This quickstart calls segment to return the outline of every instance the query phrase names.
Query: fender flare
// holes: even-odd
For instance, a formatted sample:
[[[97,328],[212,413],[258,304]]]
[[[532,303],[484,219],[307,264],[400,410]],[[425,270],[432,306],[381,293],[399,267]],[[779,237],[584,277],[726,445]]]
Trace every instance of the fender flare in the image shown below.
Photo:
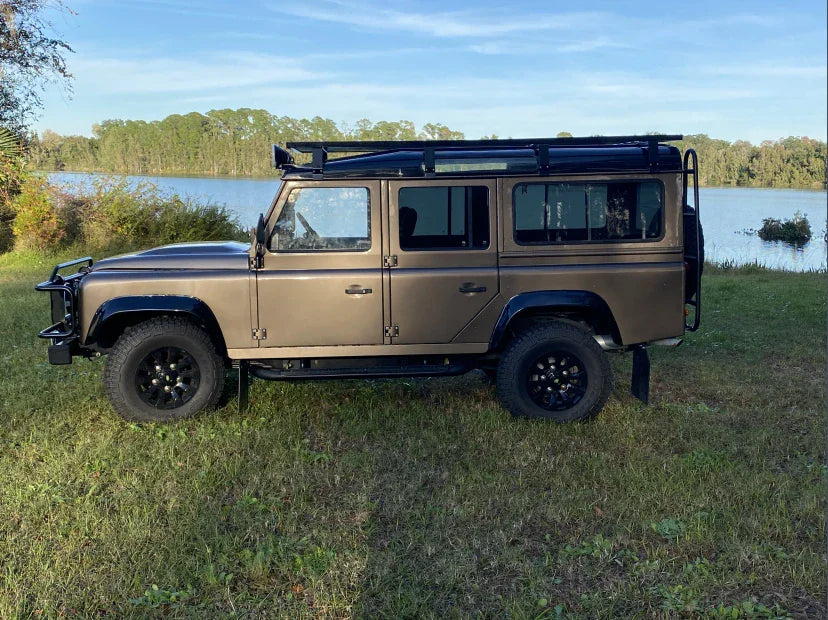
[[[617,342],[621,342],[620,334],[612,312],[604,299],[593,292],[580,290],[549,290],[521,293],[510,298],[503,308],[491,336],[489,344],[489,350],[496,350],[502,343],[509,325],[518,316],[532,311],[541,310],[572,312],[583,314],[596,329],[601,333],[611,334]]]
[[[188,318],[207,331],[216,344],[224,348],[222,333],[214,314],[206,303],[196,297],[173,295],[137,295],[112,298],[103,303],[96,311],[91,321],[84,344],[85,346],[100,345],[103,339],[103,348],[107,348],[108,343],[106,341],[109,329],[115,325],[122,325],[125,320],[128,324],[159,315],[174,315]]]

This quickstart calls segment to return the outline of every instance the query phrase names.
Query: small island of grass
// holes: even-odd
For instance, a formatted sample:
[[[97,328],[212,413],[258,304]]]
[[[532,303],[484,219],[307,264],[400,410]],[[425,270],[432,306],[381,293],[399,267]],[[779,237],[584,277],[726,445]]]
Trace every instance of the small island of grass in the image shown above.
[[[810,224],[806,216],[796,212],[792,219],[781,220],[774,218],[767,218],[763,220],[763,225],[757,232],[758,236],[765,241],[781,241],[795,245],[803,245],[810,241],[812,235]]]

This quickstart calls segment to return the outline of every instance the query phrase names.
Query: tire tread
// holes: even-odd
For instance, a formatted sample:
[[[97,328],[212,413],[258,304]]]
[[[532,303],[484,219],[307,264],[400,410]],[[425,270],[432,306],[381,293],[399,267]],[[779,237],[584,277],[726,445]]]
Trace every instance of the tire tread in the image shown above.
[[[193,412],[185,415],[165,414],[160,412],[176,410],[160,410],[152,414],[137,411],[130,406],[125,398],[121,385],[120,375],[130,353],[150,337],[168,335],[172,332],[190,339],[205,347],[210,353],[209,361],[213,366],[216,379],[211,385],[200,385],[210,390],[209,397],[201,410],[215,408],[223,391],[225,370],[222,358],[216,352],[213,342],[205,331],[190,321],[179,317],[162,316],[152,318],[133,326],[128,327],[118,339],[110,351],[105,364],[103,381],[106,393],[115,411],[126,420],[139,422],[164,421],[189,417],[197,412]]]
[[[496,382],[498,396],[504,407],[516,417],[543,418],[559,422],[565,422],[592,418],[601,410],[607,401],[612,389],[611,369],[607,356],[594,339],[589,331],[572,323],[559,321],[550,321],[530,327],[515,335],[506,348],[499,362]],[[572,418],[556,415],[564,412],[549,412],[545,415],[528,410],[522,401],[519,389],[519,368],[526,353],[536,346],[551,340],[571,340],[583,345],[595,355],[601,370],[599,377],[590,376],[590,382],[599,379],[601,383],[596,400],[589,410],[582,415]]]

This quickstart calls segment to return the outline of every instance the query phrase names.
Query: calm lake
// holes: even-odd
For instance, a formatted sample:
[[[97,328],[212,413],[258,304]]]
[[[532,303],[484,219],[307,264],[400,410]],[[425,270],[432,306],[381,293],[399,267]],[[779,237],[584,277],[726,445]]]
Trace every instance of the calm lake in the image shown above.
[[[825,237],[827,198],[827,191],[740,188],[700,188],[701,211],[706,243],[706,258],[711,262],[734,261],[741,264],[757,261],[770,267],[801,271],[826,267],[826,246]],[[128,176],[130,183],[149,182],[155,184],[159,189],[198,201],[224,205],[237,214],[241,223],[246,226],[254,225],[259,212],[266,210],[279,185],[279,179]],[[808,216],[812,228],[813,240],[802,248],[795,248],[780,242],[765,242],[744,231],[759,229],[764,218],[786,219],[792,217],[797,211]],[[88,184],[96,177],[113,175],[61,172],[48,174],[50,182],[74,186]]]

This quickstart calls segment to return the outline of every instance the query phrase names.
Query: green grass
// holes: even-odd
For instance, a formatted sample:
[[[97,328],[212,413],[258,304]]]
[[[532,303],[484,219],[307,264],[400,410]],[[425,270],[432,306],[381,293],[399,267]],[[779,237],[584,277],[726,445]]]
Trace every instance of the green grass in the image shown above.
[[[821,617],[825,612],[825,274],[782,274],[760,269],[709,269],[704,282],[705,315],[701,330],[677,350],[652,349],[654,403],[646,408],[628,395],[630,356],[613,358],[616,389],[602,416],[589,424],[558,425],[512,420],[477,373],[454,379],[297,384],[253,383],[250,411],[239,415],[232,406],[179,424],[141,426],[120,421],[108,406],[100,381],[101,362],[78,361],[70,367],[50,367],[35,332],[48,322],[47,298],[31,290],[57,259],[11,253],[0,260],[0,618],[72,616],[245,617],[461,617],[471,616],[531,618],[628,616]]]

